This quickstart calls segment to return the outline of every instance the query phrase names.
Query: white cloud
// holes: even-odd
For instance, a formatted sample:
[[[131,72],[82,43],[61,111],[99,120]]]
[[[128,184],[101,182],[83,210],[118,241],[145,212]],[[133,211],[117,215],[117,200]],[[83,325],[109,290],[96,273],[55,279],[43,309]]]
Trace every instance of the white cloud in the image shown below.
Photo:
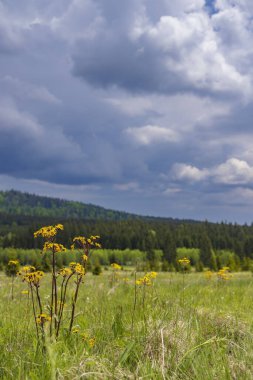
[[[246,161],[235,158],[230,158],[225,162],[219,165],[210,168],[200,169],[194,166],[183,164],[178,163],[173,165],[172,172],[173,178],[177,180],[184,180],[192,182],[197,182],[206,180],[210,180],[214,182],[219,184],[230,185],[234,185],[253,184],[253,166],[250,166]]]
[[[214,181],[218,183],[235,185],[238,184],[244,184],[253,183],[253,166],[250,166],[246,161],[235,158],[231,158],[224,163],[211,170],[211,174],[214,178]]]
[[[173,165],[172,172],[173,179],[194,182],[196,182],[204,180],[208,177],[208,173],[209,174],[207,169],[199,169],[196,167],[190,165],[178,163],[177,163]]]
[[[177,187],[169,187],[165,190],[164,190],[163,194],[167,196],[170,196],[175,195],[181,192],[182,190],[181,188]]]
[[[124,183],[116,184],[112,187],[114,187],[114,189],[121,191],[138,191],[136,192],[140,191],[140,188],[138,183],[136,182],[127,182],[129,183]]]
[[[149,40],[153,42],[155,46],[165,53],[165,64],[169,72],[180,73],[181,79],[191,84],[192,88],[204,89],[207,90],[221,92],[231,91],[237,93],[243,92],[247,97],[251,91],[249,76],[242,72],[240,72],[240,68],[228,62],[219,45],[219,35],[214,32],[212,24],[209,17],[204,12],[187,14],[181,17],[163,16],[157,24],[149,29],[147,33]]]
[[[171,129],[158,126],[154,125],[148,125],[146,126],[134,128],[128,128],[123,132],[127,135],[135,142],[140,145],[145,145],[147,146],[152,144],[163,143],[174,142],[178,141],[178,136],[175,131],[171,130]]]

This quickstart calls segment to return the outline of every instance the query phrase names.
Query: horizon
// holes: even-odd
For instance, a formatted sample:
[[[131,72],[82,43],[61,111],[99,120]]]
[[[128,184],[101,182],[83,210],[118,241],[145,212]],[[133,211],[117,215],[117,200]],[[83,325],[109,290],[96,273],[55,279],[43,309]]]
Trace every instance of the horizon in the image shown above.
[[[182,221],[197,222],[203,223],[205,222],[209,223],[226,224],[235,224],[243,226],[244,225],[250,226],[253,223],[239,223],[227,220],[214,221],[206,219],[182,218],[173,217],[169,216],[164,216],[148,214],[138,214],[130,212],[120,209],[114,209],[110,208],[100,205],[92,203],[84,202],[77,200],[69,198],[70,199],[53,196],[45,195],[37,193],[32,193],[28,191],[22,191],[15,189],[12,188],[7,190],[4,190],[0,188],[0,192],[18,192],[22,194],[26,194],[38,197],[43,197],[51,199],[56,199],[62,201],[71,202],[75,202],[96,207],[102,208],[109,211],[113,211],[122,213],[131,214],[138,217],[145,218],[169,219]]]
[[[253,86],[252,56],[253,24],[253,8],[251,0],[180,0],[176,2],[157,0],[155,4],[150,0],[130,0],[119,3],[115,0],[65,0],[9,2],[0,0],[0,87],[0,189],[9,189],[97,205],[105,208],[143,215],[202,221],[252,224],[253,186],[253,150],[252,146]]]

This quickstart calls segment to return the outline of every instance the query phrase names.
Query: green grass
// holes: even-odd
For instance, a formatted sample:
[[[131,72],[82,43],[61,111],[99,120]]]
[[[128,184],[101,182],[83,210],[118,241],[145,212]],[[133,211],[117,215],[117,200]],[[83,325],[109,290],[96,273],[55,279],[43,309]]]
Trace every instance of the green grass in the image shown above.
[[[27,302],[27,296],[20,293],[27,287],[19,279],[15,279],[15,298],[11,302],[10,291],[10,279],[0,273],[0,378],[7,379],[127,379],[201,379],[209,380],[238,379],[253,379],[253,337],[252,333],[253,319],[253,279],[251,273],[236,273],[229,282],[222,283],[214,279],[207,281],[202,273],[185,275],[160,273],[155,281],[154,286],[145,288],[145,301],[143,307],[143,288],[138,288],[136,308],[132,327],[134,300],[134,276],[129,272],[120,274],[120,279],[112,288],[110,284],[111,272],[104,272],[99,276],[87,275],[81,288],[76,313],[74,326],[89,337],[96,337],[95,347],[91,348],[79,333],[69,336],[64,329],[57,342],[51,342],[47,338],[46,353],[37,343],[35,330],[30,303]],[[42,280],[41,288],[44,304],[48,303],[48,290],[49,275]],[[70,307],[71,299],[67,299],[66,311]],[[131,280],[126,283],[122,279],[126,276]]]

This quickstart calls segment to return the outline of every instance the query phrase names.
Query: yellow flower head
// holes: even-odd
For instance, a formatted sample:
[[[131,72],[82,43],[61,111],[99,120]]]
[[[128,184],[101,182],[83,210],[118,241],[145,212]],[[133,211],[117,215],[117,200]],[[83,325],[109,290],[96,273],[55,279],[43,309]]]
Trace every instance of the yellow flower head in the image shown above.
[[[205,278],[209,280],[211,280],[213,277],[214,273],[211,271],[206,271],[205,273],[204,271]]]
[[[92,348],[94,347],[95,343],[95,338],[90,338],[88,342],[89,346]]]
[[[153,272],[150,272],[147,274],[150,278],[155,279],[157,276],[157,272],[151,271]]]
[[[34,266],[30,266],[26,265],[28,266],[24,266],[21,268],[21,272],[26,273],[34,272],[36,270]]]
[[[74,268],[75,273],[76,273],[81,276],[84,276],[85,275],[85,271],[84,267],[80,264],[78,262]]]
[[[76,248],[75,247],[79,249],[84,249],[88,250],[93,247],[98,248],[102,247],[101,246],[96,240],[100,238],[99,237],[98,235],[94,236],[92,235],[88,238],[82,236],[78,236],[73,239],[72,249]]]
[[[66,277],[70,276],[73,272],[71,269],[71,268],[66,267],[61,269],[60,269],[59,273],[58,271],[59,275],[60,275],[64,277]]]
[[[157,276],[157,272],[148,272],[144,277],[140,278],[137,280],[136,281],[136,285],[140,285],[151,286],[152,284],[152,280],[154,280]]]
[[[46,226],[39,229],[38,231],[34,232],[34,237],[36,238],[40,236],[47,239],[51,239],[57,235],[58,230],[62,230],[64,229],[62,224],[58,224],[54,226]]]
[[[221,280],[226,281],[231,279],[232,277],[232,276],[229,272],[229,267],[224,267],[220,269],[217,274],[218,279]]]
[[[41,278],[44,276],[44,272],[40,271],[34,271],[36,272],[26,273],[22,275],[23,279],[23,281],[35,286],[38,287],[40,283]]]
[[[55,243],[45,242],[43,248],[43,252],[51,251],[55,253],[60,252],[65,252],[66,250],[66,248],[61,244]]]
[[[85,268],[80,264],[75,262],[71,262],[69,265],[72,272],[73,274],[73,272],[79,275],[80,276],[84,276],[85,274]]]
[[[190,262],[191,261],[187,258],[185,257],[183,258],[178,260],[178,262],[181,266],[186,267]]]
[[[36,323],[40,325],[44,325],[47,322],[51,321],[51,317],[48,315],[44,313],[40,314],[36,317]]]
[[[121,270],[122,268],[119,264],[115,263],[112,263],[111,266],[114,270]]]
[[[8,265],[18,265],[19,263],[19,261],[17,260],[9,260]]]

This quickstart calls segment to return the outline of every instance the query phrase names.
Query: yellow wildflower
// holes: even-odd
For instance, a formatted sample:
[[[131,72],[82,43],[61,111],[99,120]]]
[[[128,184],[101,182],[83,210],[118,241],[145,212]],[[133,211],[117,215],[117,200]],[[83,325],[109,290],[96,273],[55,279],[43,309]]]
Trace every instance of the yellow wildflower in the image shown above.
[[[187,258],[185,257],[183,258],[178,260],[178,262],[181,266],[186,267],[190,262],[191,261]]]
[[[230,280],[232,276],[229,272],[229,267],[224,267],[220,269],[217,274],[219,280],[221,280],[225,281]]]
[[[44,275],[44,272],[40,271],[34,271],[36,272],[27,273],[23,274],[23,281],[24,281],[37,287],[38,287],[41,279]]]
[[[19,265],[19,261],[17,260],[9,260],[8,265],[15,266]]]
[[[43,248],[43,252],[50,251],[57,253],[58,252],[62,252],[66,251],[66,248],[61,244],[55,243],[45,242]]]
[[[94,236],[92,235],[88,238],[86,238],[82,236],[78,236],[73,239],[73,245],[71,246],[75,247],[77,244],[77,248],[82,249],[88,249],[92,247],[101,247],[101,245],[95,241],[100,237],[98,235]]]
[[[156,278],[157,276],[157,272],[148,272],[144,277],[140,278],[137,281],[136,279],[136,284],[139,285],[144,285],[148,286],[152,285],[152,280]]]
[[[62,224],[58,224],[54,226],[46,226],[39,229],[38,231],[34,232],[34,237],[36,238],[40,236],[47,239],[51,239],[51,238],[55,237],[58,231],[59,230],[63,230],[63,226]]]
[[[214,274],[212,271],[208,271],[204,272],[204,274],[206,278],[206,279],[211,280]]]
[[[64,277],[67,277],[72,274],[72,270],[70,268],[66,267],[61,269],[60,269],[59,273],[58,271],[59,275],[60,275]]]
[[[121,270],[122,268],[119,264],[115,263],[112,263],[111,266],[114,270]]]
[[[94,347],[95,343],[95,338],[90,338],[88,342],[89,346],[92,348]]]
[[[48,315],[44,313],[40,314],[36,317],[36,323],[41,325],[45,325],[43,324],[49,321],[51,321],[51,317]]]

